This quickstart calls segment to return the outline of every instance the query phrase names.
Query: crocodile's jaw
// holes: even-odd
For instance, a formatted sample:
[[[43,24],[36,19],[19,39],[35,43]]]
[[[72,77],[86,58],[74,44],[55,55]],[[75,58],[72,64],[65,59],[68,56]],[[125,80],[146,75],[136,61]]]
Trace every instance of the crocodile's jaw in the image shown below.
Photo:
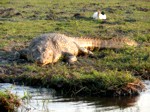
[[[34,60],[36,61],[35,62],[39,65],[42,65],[43,66],[48,64],[53,63],[53,59],[51,57],[47,59],[44,59],[43,57],[43,59],[39,57],[39,60],[38,58]]]

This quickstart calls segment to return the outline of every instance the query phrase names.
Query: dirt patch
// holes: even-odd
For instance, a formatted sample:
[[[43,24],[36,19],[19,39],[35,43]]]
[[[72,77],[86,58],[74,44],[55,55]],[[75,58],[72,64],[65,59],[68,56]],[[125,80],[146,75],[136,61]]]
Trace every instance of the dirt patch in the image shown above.
[[[33,11],[33,14],[30,16],[26,18],[33,20],[38,20],[39,18],[40,12],[38,11]]]
[[[115,13],[116,9],[108,7],[103,9],[110,13]]]
[[[116,34],[121,35],[127,35],[129,33],[134,33],[136,31],[132,30],[127,30],[117,29],[115,30]]]
[[[144,34],[149,34],[150,30],[150,29],[145,29],[147,30],[142,30],[141,33]]]
[[[27,5],[23,6],[23,8],[30,8],[34,6],[32,5]]]
[[[108,19],[106,22],[105,20],[105,24],[112,25],[117,25],[126,24],[124,22],[119,20],[117,21],[110,22]]]
[[[133,11],[132,10],[128,10],[124,13],[129,14],[133,14]]]
[[[5,9],[0,9],[0,16],[4,18],[8,18],[16,16],[21,16],[22,18],[22,14],[13,8],[9,8]]]
[[[136,7],[137,10],[140,11],[146,12],[150,11],[150,9],[140,7]]]
[[[131,18],[125,18],[124,21],[127,22],[136,22],[138,20]]]
[[[3,65],[4,66],[0,66],[0,74],[15,75],[13,74],[17,75],[15,76],[23,74],[23,72],[25,72],[25,70],[23,70],[23,69],[11,66],[7,66]]]
[[[97,9],[102,9],[102,7],[97,4],[85,4],[85,6],[84,4],[80,10],[82,12],[93,12],[99,10]],[[94,10],[93,8],[94,6]],[[80,6],[80,5],[79,4],[79,6]]]
[[[20,44],[22,43],[19,43],[18,46],[14,46],[18,44],[15,43],[12,43],[12,46],[7,47],[0,49],[0,73],[2,73],[1,70],[2,70],[1,65],[4,65],[11,64],[15,62],[16,63],[22,63],[27,62],[23,59],[20,59],[16,56],[18,56],[16,53],[16,51],[19,51],[26,47],[26,46]]]
[[[15,58],[15,54],[16,56],[15,52],[11,51],[10,52],[8,51],[4,51],[0,50],[0,75],[4,74],[11,75],[15,75],[13,74],[18,75],[19,75],[23,74],[25,70],[19,67],[13,66],[16,64],[23,64],[27,62],[25,59],[17,58]],[[11,66],[8,66],[9,65]]]
[[[46,12],[46,20],[56,20],[58,18],[56,14],[53,10],[48,10],[50,11]]]
[[[115,9],[120,10],[125,10],[129,8],[126,6],[115,6]]]
[[[100,3],[90,3],[91,6],[99,6]]]
[[[76,13],[72,16],[77,19],[85,18],[85,15],[84,14]]]
[[[129,30],[119,28],[115,29],[108,29],[99,31],[101,32],[99,35],[104,37],[104,36],[100,34],[103,33],[104,34],[105,33],[105,39],[109,39],[113,37],[125,37],[133,33],[134,35],[135,31],[133,30]]]

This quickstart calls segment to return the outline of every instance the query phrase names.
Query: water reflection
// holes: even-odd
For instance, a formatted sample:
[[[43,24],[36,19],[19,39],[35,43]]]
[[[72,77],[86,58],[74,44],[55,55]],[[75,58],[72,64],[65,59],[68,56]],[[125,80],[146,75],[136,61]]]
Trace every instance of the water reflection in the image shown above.
[[[98,98],[94,97],[96,98],[90,97],[92,98],[87,97],[89,98],[71,98],[73,99],[68,98],[64,98],[60,99],[60,97],[57,101],[57,99],[53,100],[53,103],[61,102],[62,103],[74,102],[75,103],[75,107],[73,108],[78,107],[78,112],[80,112],[84,110],[85,110],[84,108],[83,110],[84,106],[85,106],[86,110],[85,112],[89,111],[89,112],[93,111],[97,112],[102,111],[112,111],[114,112],[122,110],[123,111],[131,110],[137,112],[138,109],[139,111],[139,109],[136,105],[139,99],[139,96],[133,97],[129,96],[131,97],[121,97],[117,98],[119,97],[107,98],[109,97]]]
[[[55,112],[102,112],[106,111],[113,112],[150,112],[150,106],[149,108],[150,102],[150,81],[145,81],[145,83],[147,86],[147,90],[139,95],[141,96],[131,97],[132,96],[126,97],[115,97],[111,98],[105,97],[101,98],[93,97],[83,98],[79,97],[75,98],[65,98],[60,96],[56,96],[53,94],[55,94],[53,90],[48,90],[43,88],[39,89],[32,88],[30,87],[20,86],[16,86],[12,87],[12,85],[8,83],[0,83],[0,89],[6,89],[11,88],[11,90],[14,94],[15,93],[21,97],[22,95],[23,97],[25,93],[29,93],[27,94],[32,97],[31,100],[26,100],[24,101],[24,105],[21,107],[20,107],[18,111],[23,112],[52,112],[50,111]]]

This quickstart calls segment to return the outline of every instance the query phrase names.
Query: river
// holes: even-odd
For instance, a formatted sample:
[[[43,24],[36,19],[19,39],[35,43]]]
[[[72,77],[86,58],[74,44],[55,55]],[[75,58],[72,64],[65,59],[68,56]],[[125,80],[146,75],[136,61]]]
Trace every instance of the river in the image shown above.
[[[150,112],[150,81],[144,81],[145,84],[147,89],[144,91],[138,96],[130,97],[132,96],[124,97],[91,97],[85,98],[81,97],[73,98],[65,98],[61,96],[56,96],[54,91],[51,89],[40,88],[40,89],[24,86],[13,85],[9,83],[0,83],[0,90],[4,90],[7,89],[11,91],[13,93],[17,94],[20,98],[24,96],[24,95],[28,97],[26,99],[22,101],[24,103],[23,104],[18,110],[18,112],[108,112]]]

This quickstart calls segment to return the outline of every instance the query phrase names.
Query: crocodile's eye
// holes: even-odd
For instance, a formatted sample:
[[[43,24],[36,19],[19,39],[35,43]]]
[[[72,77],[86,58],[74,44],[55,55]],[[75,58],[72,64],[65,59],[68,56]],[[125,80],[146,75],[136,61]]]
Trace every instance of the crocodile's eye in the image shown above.
[[[42,51],[46,51],[46,48],[43,48]]]

